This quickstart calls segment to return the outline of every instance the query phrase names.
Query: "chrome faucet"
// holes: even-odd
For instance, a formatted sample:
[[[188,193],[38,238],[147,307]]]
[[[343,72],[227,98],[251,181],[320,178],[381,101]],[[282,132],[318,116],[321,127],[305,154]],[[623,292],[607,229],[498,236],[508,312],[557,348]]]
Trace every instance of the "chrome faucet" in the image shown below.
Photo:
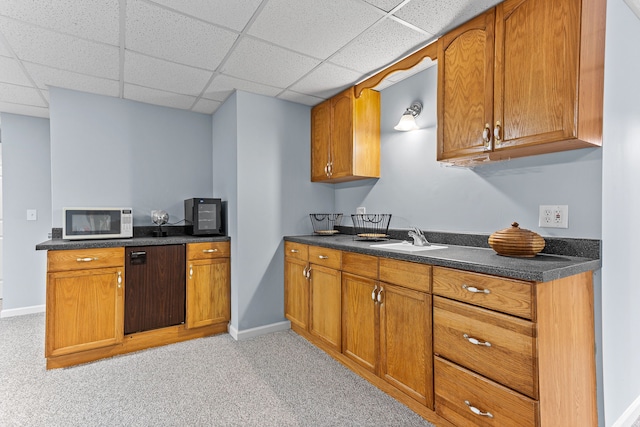
[[[413,245],[418,246],[429,246],[431,245],[427,240],[422,231],[417,227],[413,227],[408,233],[409,237],[413,238]]]

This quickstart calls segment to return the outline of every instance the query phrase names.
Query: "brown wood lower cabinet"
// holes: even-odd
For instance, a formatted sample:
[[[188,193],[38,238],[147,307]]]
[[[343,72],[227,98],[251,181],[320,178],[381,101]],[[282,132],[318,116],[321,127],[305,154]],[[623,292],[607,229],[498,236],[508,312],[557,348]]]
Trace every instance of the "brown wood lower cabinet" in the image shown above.
[[[286,241],[285,246],[285,313],[293,329],[351,369],[437,426],[597,427],[592,271],[546,282],[532,282],[307,245]],[[341,346],[335,346],[335,324],[341,324]],[[334,293],[339,279],[341,290],[340,299]],[[309,285],[315,269],[317,282]]]

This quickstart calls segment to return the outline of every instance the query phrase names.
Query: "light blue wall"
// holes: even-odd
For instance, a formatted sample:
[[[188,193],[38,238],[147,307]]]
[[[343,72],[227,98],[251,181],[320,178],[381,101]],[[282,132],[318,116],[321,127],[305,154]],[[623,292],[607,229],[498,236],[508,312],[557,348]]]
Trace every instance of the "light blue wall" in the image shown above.
[[[211,116],[192,112],[52,87],[50,91],[51,147],[51,178],[53,227],[62,226],[61,209],[66,206],[128,206],[134,208],[134,226],[152,225],[150,215],[151,209],[162,209],[170,213],[170,223],[184,219],[184,199],[192,197],[212,197],[212,175]]]
[[[32,311],[42,311],[45,303],[46,252],[35,252],[35,245],[47,239],[51,228],[51,203],[49,133],[49,120],[45,119],[2,113],[3,187],[4,228],[3,271],[3,315],[9,315],[14,310],[20,310],[20,315]],[[26,209],[37,209],[37,221],[26,221]]]
[[[640,322],[640,289],[636,264],[640,258],[637,226],[640,215],[640,167],[640,51],[637,46],[640,36],[640,21],[622,1],[608,1],[606,42],[603,171],[602,291],[604,382],[604,393],[606,426],[613,426],[617,420],[627,419],[630,424],[616,424],[620,426],[631,425],[624,411],[632,405],[635,410],[634,419],[640,416],[640,335],[636,332]]]
[[[299,104],[238,91],[214,114],[214,169],[218,169],[223,175],[214,172],[214,181],[226,180],[222,190],[236,186],[235,198],[230,195],[229,218],[232,253],[232,326],[240,331],[284,321],[283,294],[283,235],[310,234],[312,229],[308,213],[333,210],[333,186],[310,183],[310,108]],[[235,178],[225,175],[234,173],[228,169],[230,164],[235,170]],[[236,118],[230,112],[235,108]]]
[[[490,233],[510,226],[513,221],[544,236],[578,237],[599,239],[601,231],[601,148],[585,149],[547,155],[536,156],[480,166],[473,169],[445,166],[436,161],[436,105],[437,67],[435,66],[381,91],[381,179],[336,185],[336,210],[351,215],[358,206],[365,206],[370,213],[392,213],[391,228],[404,228],[414,225],[426,230],[480,233]],[[541,204],[569,204],[569,229],[538,228],[538,211]],[[417,121],[422,130],[410,132],[398,132],[393,129],[401,114],[415,100],[421,100],[425,107]],[[352,225],[348,218],[345,224]]]

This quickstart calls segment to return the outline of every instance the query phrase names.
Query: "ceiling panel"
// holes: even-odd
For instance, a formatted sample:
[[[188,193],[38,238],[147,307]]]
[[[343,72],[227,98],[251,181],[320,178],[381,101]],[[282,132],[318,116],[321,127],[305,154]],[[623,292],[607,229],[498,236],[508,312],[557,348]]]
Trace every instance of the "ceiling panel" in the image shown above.
[[[239,32],[243,29],[256,11],[262,0],[192,0],[188,1],[180,0],[153,0],[153,3],[159,4],[199,19],[235,30]]]
[[[0,112],[6,112],[14,114],[45,118],[49,118],[49,112],[48,108],[39,107],[33,106],[29,106],[7,102],[0,101]]]
[[[213,114],[222,103],[218,101],[211,100],[202,98],[200,98],[192,108],[193,111],[202,113],[207,114]]]
[[[37,106],[42,107],[47,107],[47,105],[37,89],[30,87],[5,83],[0,82],[0,101],[12,102],[20,104]]]
[[[324,63],[318,67],[298,82],[290,87],[291,89],[302,93],[314,93],[323,98],[328,98],[357,82],[362,74],[328,63]]]
[[[119,0],[24,0],[20,1],[8,0],[1,0],[0,5],[0,15],[9,16],[21,21],[30,23],[45,28],[90,40],[98,41],[115,45],[119,45]]]
[[[310,106],[313,106],[323,101],[323,98],[315,97],[316,96],[307,95],[289,90],[287,90],[282,93],[278,95],[278,98]]]
[[[26,86],[31,85],[31,81],[28,78],[21,67],[19,62],[12,58],[0,56],[0,82],[4,82],[13,84],[17,84]]]
[[[196,99],[196,97],[183,95],[145,87],[129,84],[125,84],[124,89],[125,97],[128,99],[152,104],[176,108],[183,109],[189,109]]]
[[[225,75],[218,75],[213,80],[205,91],[202,96],[205,98],[218,101],[224,101],[236,89],[242,90],[244,91],[273,97],[282,92],[282,88],[278,88],[232,77]]]
[[[225,74],[235,76],[239,78],[277,87],[285,88],[292,84],[303,76],[321,62],[314,59],[271,44],[250,38],[245,36],[235,49],[222,69]]]
[[[186,95],[197,96],[202,92],[212,75],[212,72],[191,67],[139,54],[128,50],[125,54],[125,63],[124,67],[125,79],[125,83],[129,83],[137,85]]]
[[[0,28],[15,53],[20,60],[49,65],[55,68],[62,69],[114,79],[118,79],[119,61],[119,51],[117,47],[89,41],[47,30],[0,16]]]
[[[176,62],[214,71],[236,40],[238,34],[204,22],[163,8],[155,6],[140,0],[131,0],[127,3],[126,48],[149,55]]]
[[[366,2],[375,6],[387,12],[391,11],[394,8],[404,1],[402,0],[365,0]]]
[[[477,15],[502,1],[502,0],[414,0],[409,3],[396,12],[394,15],[428,32],[439,36],[443,34],[446,30],[451,29]]]
[[[394,62],[398,59],[398,52],[410,53],[425,44],[433,36],[422,32],[416,31],[392,19],[388,19],[361,35],[357,39],[334,56],[330,58],[330,62],[365,73],[381,68]]]
[[[327,58],[366,29],[384,16],[383,12],[372,6],[356,0],[300,0],[296,1],[284,0],[270,0],[260,14],[249,30],[249,34],[307,55],[322,59]],[[278,21],[278,25],[272,24]]]
[[[101,78],[69,71],[56,69],[38,64],[25,62],[24,65],[29,74],[33,79],[37,86],[42,89],[47,89],[48,86],[52,86],[94,93],[114,97],[119,95],[119,81]]]

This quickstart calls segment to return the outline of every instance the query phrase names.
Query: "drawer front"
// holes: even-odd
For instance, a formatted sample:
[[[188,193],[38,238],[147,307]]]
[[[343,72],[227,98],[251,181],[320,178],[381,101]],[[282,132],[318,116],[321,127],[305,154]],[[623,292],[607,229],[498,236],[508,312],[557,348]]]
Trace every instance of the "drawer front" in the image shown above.
[[[526,395],[534,399],[538,397],[536,355],[536,328],[532,322],[503,314],[494,312],[436,296],[433,300],[433,325],[434,353]]]
[[[428,265],[404,261],[400,261],[392,259],[380,258],[380,280],[389,283],[394,284],[423,292],[431,292],[431,287],[432,267]]]
[[[290,258],[297,259],[303,261],[308,261],[308,246],[304,244],[289,241],[285,241],[285,257]]]
[[[47,257],[48,263],[48,271],[62,271],[87,269],[109,267],[124,267],[124,247],[116,248],[81,249],[75,250],[60,250],[48,251]]]
[[[440,267],[433,267],[433,293],[439,295],[487,308],[510,314],[528,319],[535,320],[534,314],[535,310],[533,298],[533,283],[476,273],[466,272]]]
[[[372,279],[378,279],[378,257],[350,252],[342,252],[342,270],[345,272]]]
[[[473,372],[465,369],[436,356],[434,360],[435,374],[435,399],[436,413],[446,419],[459,426],[502,427],[534,427],[538,425],[539,413],[538,402],[504,387]]]
[[[339,250],[331,249],[315,246],[309,246],[309,262],[318,265],[326,266],[326,267],[334,269],[339,270],[341,269],[342,259],[342,252]]]
[[[187,259],[190,260],[206,259],[230,257],[230,242],[203,242],[201,243],[191,243],[187,244]]]

